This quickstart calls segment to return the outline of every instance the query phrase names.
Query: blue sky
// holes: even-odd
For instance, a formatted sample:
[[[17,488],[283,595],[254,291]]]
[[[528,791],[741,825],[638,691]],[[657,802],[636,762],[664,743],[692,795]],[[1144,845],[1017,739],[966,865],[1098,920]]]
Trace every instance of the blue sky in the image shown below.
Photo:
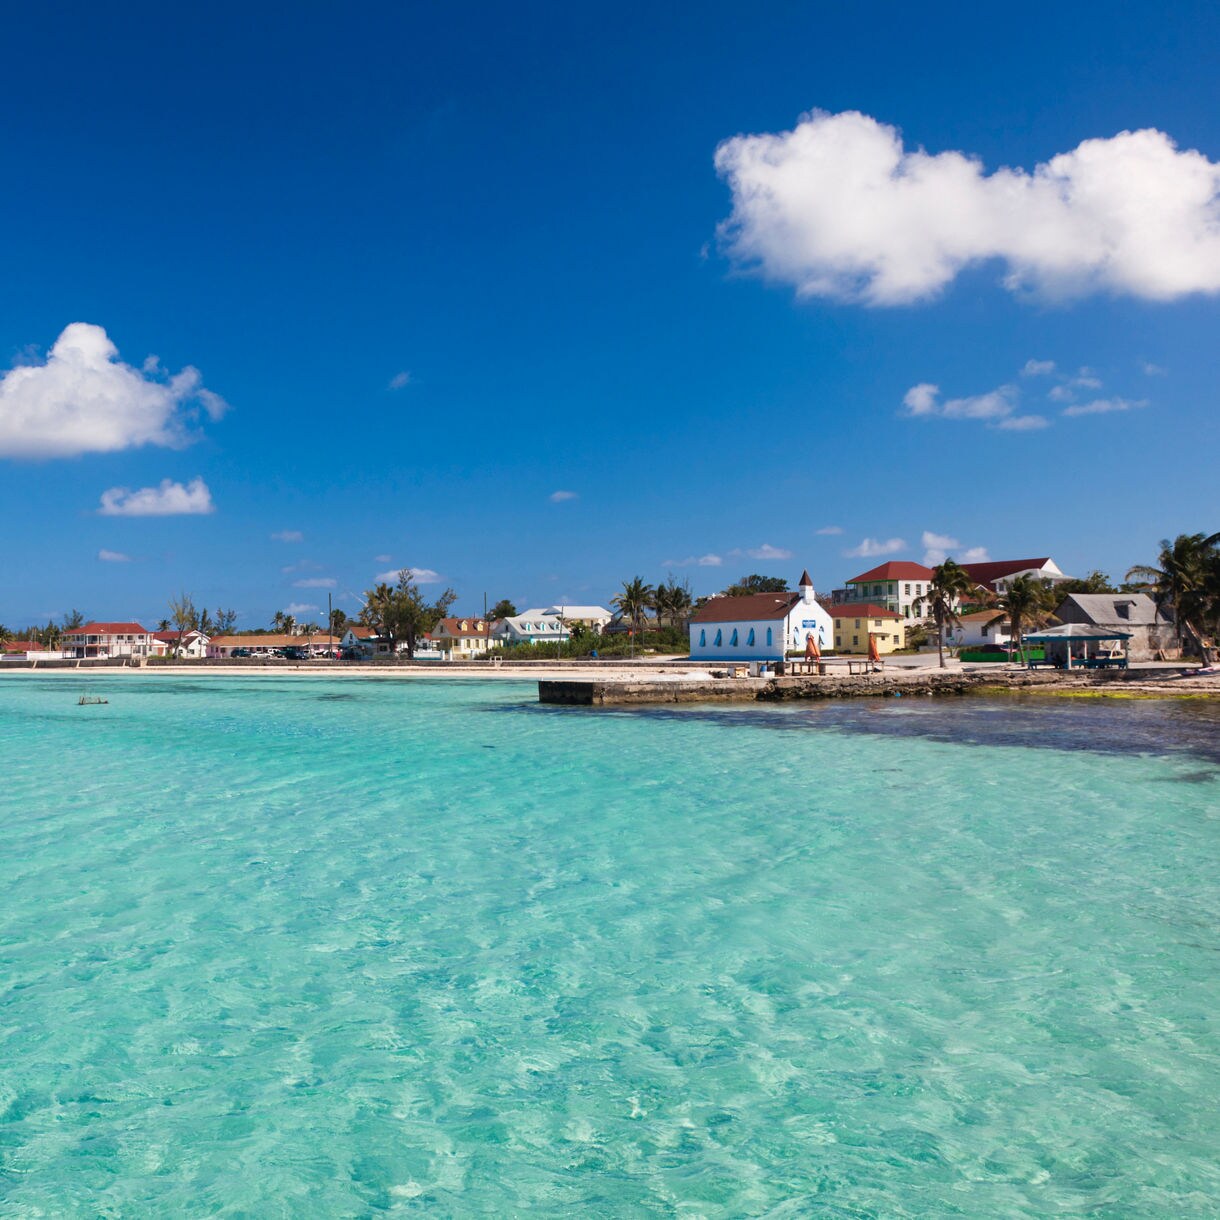
[[[264,12],[236,6],[9,14],[0,135],[8,171],[0,211],[5,290],[0,302],[0,506],[8,531],[0,620],[12,627],[78,607],[93,617],[158,619],[180,589],[257,627],[286,607],[345,607],[381,573],[407,564],[454,587],[466,612],[506,595],[521,605],[606,601],[627,577],[687,576],[700,594],[756,569],[832,586],[883,559],[984,550],[993,558],[1051,554],[1071,574],[1149,561],[1161,536],[1217,527],[1220,116],[1213,102],[1218,30],[1208,6],[1027,6],[998,17],[964,5],[929,14],[909,5],[741,6],[364,6],[356,14],[308,4]]]

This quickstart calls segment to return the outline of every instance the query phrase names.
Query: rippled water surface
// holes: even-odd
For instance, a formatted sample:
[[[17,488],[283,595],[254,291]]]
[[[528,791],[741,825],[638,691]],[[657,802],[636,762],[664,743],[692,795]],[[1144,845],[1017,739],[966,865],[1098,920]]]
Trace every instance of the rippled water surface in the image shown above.
[[[59,676],[0,682],[0,1215],[499,1216],[1215,1216],[1220,1195],[1219,877],[1220,722],[1210,704],[974,699],[630,712],[538,708],[532,686],[417,682],[89,677],[108,706],[76,707],[83,684]]]

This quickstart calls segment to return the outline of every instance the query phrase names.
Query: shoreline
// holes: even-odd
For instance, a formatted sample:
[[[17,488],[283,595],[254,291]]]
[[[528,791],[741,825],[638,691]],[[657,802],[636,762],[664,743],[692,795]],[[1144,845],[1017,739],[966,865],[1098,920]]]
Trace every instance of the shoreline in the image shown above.
[[[1077,698],[1141,699],[1154,698],[1220,699],[1220,672],[1194,675],[1180,666],[1073,672],[978,666],[929,667],[895,666],[879,674],[849,675],[833,665],[827,675],[774,678],[733,678],[716,676],[714,667],[657,662],[583,665],[530,662],[497,668],[408,665],[399,666],[253,665],[194,663],[184,665],[3,667],[0,676],[53,677],[65,681],[142,677],[230,679],[304,679],[538,683],[541,702],[583,705],[737,701],[775,701],[915,695],[1003,695],[1021,693]]]

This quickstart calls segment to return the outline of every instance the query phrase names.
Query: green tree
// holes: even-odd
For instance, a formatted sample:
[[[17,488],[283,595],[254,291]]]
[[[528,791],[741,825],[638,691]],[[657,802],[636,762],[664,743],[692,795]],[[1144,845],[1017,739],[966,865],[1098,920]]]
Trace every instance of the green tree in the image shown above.
[[[341,637],[346,632],[348,619],[346,612],[341,609],[331,609],[329,627],[330,633],[337,637]]]
[[[943,563],[933,568],[933,577],[924,594],[915,599],[914,605],[928,614],[936,624],[937,632],[939,666],[944,669],[944,637],[946,628],[960,625],[960,607],[974,593],[975,584],[966,571],[949,557]]]
[[[673,629],[678,629],[682,624],[682,620],[689,614],[692,604],[692,597],[688,582],[684,580],[680,585],[671,574],[666,583],[657,586],[654,595],[654,603],[657,613],[658,627],[663,626],[667,617]]]
[[[283,633],[285,629],[285,622],[286,616],[283,610],[277,610],[272,618],[272,630],[278,633]]]
[[[501,599],[493,606],[488,615],[489,620],[494,621],[498,621],[516,616],[518,612],[514,603],[508,599]]]
[[[637,575],[630,582],[624,582],[622,592],[611,599],[611,604],[615,606],[625,618],[629,618],[633,624],[637,635],[639,635],[648,609],[653,608],[656,590]]]
[[[1011,625],[1012,638],[1019,656],[1024,662],[1023,641],[1023,627],[1027,624],[1036,627],[1047,621],[1055,604],[1056,592],[1049,583],[1029,576],[1019,576],[1010,581],[1006,592],[997,599],[996,606],[1006,613]]]
[[[1137,565],[1128,571],[1126,580],[1140,582],[1160,608],[1172,608],[1178,642],[1181,649],[1184,633],[1199,652],[1205,664],[1211,665],[1213,658],[1212,648],[1205,633],[1209,626],[1213,626],[1220,606],[1220,556],[1217,551],[1220,535],[1219,531],[1210,535],[1200,533],[1179,535],[1173,541],[1161,540],[1157,565]]]
[[[84,613],[76,609],[72,609],[65,617],[61,629],[65,631],[78,629],[85,624],[85,618]]]
[[[213,619],[214,635],[221,636],[231,634],[234,629],[237,615],[235,610],[218,608]]]
[[[723,591],[723,596],[742,596],[757,593],[784,592],[788,591],[787,581],[780,577],[767,576],[756,574],[752,574],[743,577]]]
[[[1055,593],[1061,598],[1070,594],[1095,594],[1112,593],[1117,591],[1111,583],[1108,575],[1098,570],[1094,570],[1086,578],[1075,578],[1064,581],[1057,582],[1054,587]]]
[[[392,651],[401,643],[405,645],[408,657],[413,658],[418,638],[432,629],[447,613],[458,597],[452,588],[447,588],[434,603],[426,600],[407,567],[399,571],[395,586],[382,582],[366,592],[361,618],[364,623],[389,639]]]
[[[171,598],[169,605],[170,612],[169,619],[176,634],[173,649],[173,655],[176,659],[180,653],[183,636],[188,632],[197,628],[199,617],[191,596],[183,592],[176,598]]]

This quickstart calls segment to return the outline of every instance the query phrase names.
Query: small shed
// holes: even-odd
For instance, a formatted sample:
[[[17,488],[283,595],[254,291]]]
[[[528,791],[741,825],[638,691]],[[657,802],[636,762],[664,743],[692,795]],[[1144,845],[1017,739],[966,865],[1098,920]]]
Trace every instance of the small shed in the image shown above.
[[[1040,643],[1044,645],[1046,662],[1060,668],[1102,668],[1112,666],[1127,668],[1129,644],[1133,634],[1111,628],[1075,623],[1070,623],[1024,635],[1025,643]]]

